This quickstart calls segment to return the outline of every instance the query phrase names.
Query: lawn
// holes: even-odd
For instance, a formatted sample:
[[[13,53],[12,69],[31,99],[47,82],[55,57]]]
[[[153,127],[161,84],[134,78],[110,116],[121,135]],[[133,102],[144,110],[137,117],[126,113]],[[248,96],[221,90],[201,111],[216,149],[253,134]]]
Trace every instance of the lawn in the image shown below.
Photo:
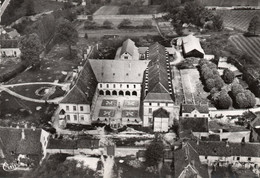
[[[1,118],[0,123],[1,126],[10,126],[12,122],[14,124],[26,122],[33,123],[36,125],[39,125],[40,118],[43,114],[45,110],[48,106],[45,104],[31,102],[25,101],[10,95],[3,91],[0,94],[0,102],[1,100],[0,107],[1,109],[0,114]]]
[[[11,80],[6,83],[11,84],[19,83],[36,82],[53,82],[61,79],[65,77],[67,72],[71,72],[72,70],[77,68],[81,61],[81,58],[76,56],[75,59],[64,59],[68,57],[69,53],[67,47],[62,45],[56,45],[49,53],[41,62],[41,66],[40,69],[32,70],[28,70],[20,74]]]

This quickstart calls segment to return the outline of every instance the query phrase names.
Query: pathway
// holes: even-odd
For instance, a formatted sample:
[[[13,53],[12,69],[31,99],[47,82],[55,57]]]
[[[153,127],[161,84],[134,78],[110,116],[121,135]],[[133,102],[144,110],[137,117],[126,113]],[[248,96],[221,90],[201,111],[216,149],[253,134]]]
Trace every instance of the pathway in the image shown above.
[[[10,2],[10,0],[5,0],[0,8],[0,21],[1,23],[1,18],[3,14]]]
[[[67,86],[69,84],[63,83],[63,84],[51,82],[33,82],[29,83],[22,83],[14,84],[4,85],[0,85],[2,87],[6,87],[4,88],[11,87],[19,86],[32,85],[53,85],[63,87]]]

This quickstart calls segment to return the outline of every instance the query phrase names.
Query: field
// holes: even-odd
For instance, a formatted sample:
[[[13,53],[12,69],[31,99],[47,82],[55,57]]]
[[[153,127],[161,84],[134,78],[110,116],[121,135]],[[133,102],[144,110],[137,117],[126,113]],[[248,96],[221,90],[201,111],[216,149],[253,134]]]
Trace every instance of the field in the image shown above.
[[[246,53],[256,59],[260,61],[260,37],[245,37],[242,35],[234,35],[229,38],[229,39],[232,44],[238,49]]]
[[[121,7],[117,6],[103,6],[99,8],[93,15],[114,15],[118,14],[119,8]]]
[[[224,27],[234,28],[234,29],[243,31],[247,31],[248,27],[249,24],[252,18],[257,15],[260,15],[260,10],[216,10],[216,13],[223,17],[223,23]],[[260,33],[260,30],[257,32]]]
[[[258,0],[199,0],[199,2],[207,6],[216,6],[223,7],[240,6],[258,6]]]
[[[182,69],[184,70],[180,70],[181,75],[182,85],[185,101],[186,104],[194,104],[192,103],[201,104],[207,104],[208,102],[208,98],[207,100],[208,95],[209,94],[205,92],[203,88],[204,88],[200,80],[200,78],[199,73],[197,69]]]

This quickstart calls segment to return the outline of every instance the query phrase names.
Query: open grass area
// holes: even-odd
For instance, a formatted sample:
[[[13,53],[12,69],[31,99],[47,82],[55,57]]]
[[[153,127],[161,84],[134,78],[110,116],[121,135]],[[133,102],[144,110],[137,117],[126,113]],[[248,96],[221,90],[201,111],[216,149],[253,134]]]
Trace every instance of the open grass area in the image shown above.
[[[114,15],[118,14],[119,8],[121,7],[117,6],[103,6],[99,8],[93,15]]]
[[[7,84],[34,82],[53,82],[60,79],[64,78],[66,72],[70,72],[71,71],[77,67],[81,61],[81,58],[76,55],[75,53],[74,58],[75,59],[68,59],[69,53],[69,52],[66,46],[62,45],[56,45],[49,53],[41,62],[41,66],[40,69],[32,70],[28,70],[18,75],[14,78],[6,83],[9,83]]]
[[[20,59],[18,58],[1,58],[0,63],[0,69],[2,74],[5,73],[9,72],[10,71],[15,67],[13,66],[19,65],[20,61]]]

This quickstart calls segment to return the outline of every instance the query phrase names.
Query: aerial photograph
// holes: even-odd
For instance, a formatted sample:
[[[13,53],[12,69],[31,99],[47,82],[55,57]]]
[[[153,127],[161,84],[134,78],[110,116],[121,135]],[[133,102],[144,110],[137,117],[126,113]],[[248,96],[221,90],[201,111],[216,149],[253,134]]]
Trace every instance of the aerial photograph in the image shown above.
[[[260,0],[0,0],[0,178],[256,178],[260,177]]]

